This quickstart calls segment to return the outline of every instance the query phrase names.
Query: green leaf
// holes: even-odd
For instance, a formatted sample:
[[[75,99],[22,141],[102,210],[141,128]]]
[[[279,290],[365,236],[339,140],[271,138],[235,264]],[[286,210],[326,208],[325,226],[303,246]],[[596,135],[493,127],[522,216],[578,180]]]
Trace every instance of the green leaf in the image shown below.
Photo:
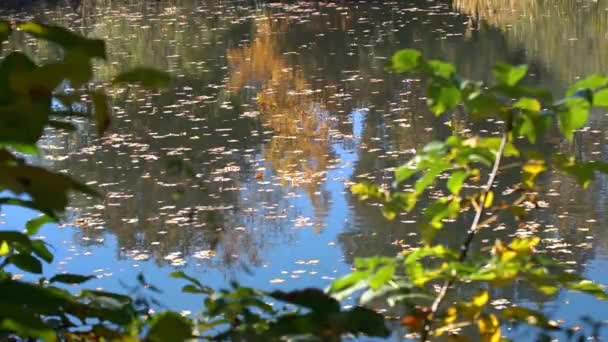
[[[0,317],[3,317],[0,321],[0,330],[13,332],[21,338],[37,338],[46,342],[53,342],[58,341],[56,331],[46,324],[38,317],[37,313],[29,310],[24,310],[22,307],[4,304],[0,308]]]
[[[143,87],[156,89],[159,88],[164,88],[169,85],[171,78],[167,73],[152,68],[138,67],[117,75],[111,84],[116,85],[127,83],[128,84],[137,83],[142,85]]]
[[[502,84],[507,86],[512,87],[518,84],[523,77],[527,74],[528,69],[528,65],[513,66],[506,64],[498,64],[494,67],[493,71],[495,78]]]
[[[330,284],[328,292],[332,293],[336,293],[352,288],[358,287],[357,285],[361,282],[367,279],[369,275],[369,272],[356,271],[335,280]]]
[[[380,267],[374,274],[369,281],[369,286],[374,290],[378,289],[384,285],[389,281],[390,281],[395,273],[395,265],[390,264]]]
[[[10,256],[7,260],[9,263],[14,265],[20,269],[27,272],[38,274],[42,274],[42,265],[39,260],[32,256],[27,254],[20,253]]]
[[[593,96],[593,104],[594,106],[603,107],[608,107],[608,89],[603,89],[596,92]]]
[[[584,126],[588,119],[590,106],[589,102],[585,99],[581,97],[572,97],[564,100],[563,105],[558,109],[559,125],[562,132],[567,139],[572,140],[574,131]]]
[[[52,283],[59,282],[57,283],[72,284],[80,284],[92,279],[96,279],[96,276],[86,276],[82,275],[72,274],[64,273],[66,274],[58,274],[50,278],[49,281]]]
[[[553,116],[551,112],[537,112],[537,113],[526,111],[521,114],[517,119],[514,126],[514,133],[518,136],[526,136],[531,143],[535,143],[545,132],[551,128],[553,121]]]
[[[28,252],[31,246],[31,242],[30,238],[26,235],[20,232],[12,231],[0,231],[0,241],[5,241],[12,245],[18,245],[25,248]]]
[[[504,108],[504,104],[499,101],[494,95],[489,94],[485,92],[474,92],[465,100],[465,104],[468,111],[470,111],[473,119],[476,120],[480,120],[487,117],[496,116],[502,112]]]
[[[516,120],[514,131],[517,136],[524,136],[528,138],[529,142],[534,144],[536,142],[538,130],[532,118],[528,115],[524,113],[518,117],[517,122]]]
[[[464,182],[468,176],[468,172],[461,170],[452,173],[450,177],[447,182],[447,186],[449,191],[453,194],[458,195],[464,184]]]
[[[427,63],[427,67],[433,75],[446,79],[450,79],[455,73],[455,69],[452,64],[437,60],[429,60]]]
[[[24,96],[26,92],[30,93],[35,92],[37,97],[44,98],[51,95],[54,90],[59,87],[62,82],[66,79],[70,69],[61,63],[50,63],[38,67],[29,74],[27,79],[23,79],[19,82],[13,83],[14,89],[18,89],[24,93]],[[40,95],[45,95],[44,97]]]
[[[412,176],[417,173],[417,169],[413,163],[408,163],[404,165],[399,167],[395,170],[395,183],[396,185],[402,183],[407,180]]]
[[[16,152],[28,155],[33,155],[31,156],[37,155],[39,154],[39,150],[37,146],[34,144],[18,144],[12,143],[10,144],[5,146],[11,148]],[[2,146],[1,143],[0,146]]]
[[[432,141],[430,142],[424,146],[423,151],[424,154],[435,155],[441,155],[445,153],[446,144],[444,142],[438,141]],[[413,159],[416,160],[417,158]]]
[[[429,257],[433,257],[450,260],[454,260],[459,256],[456,252],[442,245],[437,245],[433,246],[426,246],[417,249],[406,257],[405,260],[406,271],[412,282],[419,286],[425,285],[423,284],[430,280],[435,276],[426,276],[424,268],[420,260]]]
[[[589,89],[593,91],[599,88],[604,87],[608,85],[608,78],[603,75],[597,74],[593,74],[582,80],[578,81],[566,91],[566,96],[572,96],[578,91],[582,89]]]
[[[57,212],[62,212],[68,203],[68,191],[78,191],[89,195],[98,196],[95,191],[63,174],[55,173],[48,171],[43,168],[26,165],[5,165],[0,170],[0,186],[17,194],[28,194],[32,199],[32,205],[37,209],[51,216]]]
[[[44,25],[39,23],[30,22],[26,22],[19,25],[19,29],[28,33],[37,38],[46,40],[57,44],[66,50],[77,49],[84,51],[89,57],[97,57],[102,59],[106,59],[105,43],[103,40],[97,39],[89,39],[74,33],[64,27]]]
[[[175,312],[164,312],[154,316],[150,323],[150,330],[147,335],[146,340],[152,342],[163,342],[170,341],[181,342],[189,340],[193,337],[193,327],[191,321]]]
[[[394,220],[397,216],[398,215],[398,211],[392,206],[391,207],[390,203],[386,205],[381,209],[383,215],[386,219],[390,221]]]
[[[212,293],[212,291],[209,287],[205,286],[199,281],[195,278],[188,275],[185,272],[181,271],[176,271],[171,273],[170,272],[170,277],[179,279],[183,279],[188,281],[193,284],[196,285],[197,289],[197,293]],[[186,291],[186,286],[181,290],[184,290],[184,292],[191,292],[190,290]]]
[[[42,134],[50,111],[52,89],[36,83],[38,79],[31,75],[37,68],[36,64],[27,56],[19,52],[12,52],[0,61],[0,144],[5,145],[35,145]]]
[[[608,294],[605,292],[604,287],[594,283],[588,280],[584,280],[574,283],[568,284],[567,287],[568,289],[585,293],[593,296],[599,299],[604,300],[608,300]]]
[[[0,197],[0,205],[8,205],[17,206],[30,209],[37,211],[40,209],[31,201],[14,198]],[[58,219],[58,218],[55,213],[52,213],[46,212],[44,213],[56,219]]]
[[[93,69],[91,57],[82,49],[74,49],[66,51],[63,61],[63,71],[62,76],[70,80],[72,88],[78,88],[90,81],[93,77]]]
[[[480,139],[479,139],[477,143],[477,147],[482,148],[489,149],[492,154],[498,153],[501,143],[502,138],[496,137],[485,137]],[[504,149],[503,154],[507,157],[519,157],[519,151],[516,147],[511,141],[507,141]]]
[[[528,111],[534,112],[538,112],[541,110],[541,106],[540,102],[536,99],[533,98],[523,97],[513,104],[513,107]]]
[[[396,208],[393,210],[402,212],[405,211],[411,211],[415,206],[417,202],[418,196],[415,192],[397,192],[392,194],[390,202],[384,205],[392,205]]]
[[[32,236],[37,234],[42,226],[48,223],[52,223],[57,221],[55,219],[47,215],[43,215],[36,218],[29,220],[26,224],[26,231],[29,236]]]
[[[443,259],[454,259],[458,258],[458,253],[451,249],[443,245],[436,245],[434,246],[425,246],[417,249],[408,255],[405,259],[405,264],[408,265],[414,263],[423,258],[431,257],[435,257]]]
[[[118,306],[122,306],[126,304],[131,304],[132,300],[129,296],[111,292],[96,290],[83,290],[81,293],[81,297],[89,299],[96,300],[100,298],[110,298],[114,300],[118,303]]]
[[[429,85],[428,97],[429,97],[427,101],[430,108],[433,113],[437,116],[447,111],[450,111],[456,108],[461,101],[461,92],[455,85],[439,84],[434,82]]]
[[[206,293],[208,292],[203,291],[198,287],[191,284],[188,284],[182,287],[182,292],[187,293],[192,293],[197,294]]]
[[[459,199],[455,198],[450,200],[446,196],[435,201],[424,210],[425,216],[429,219],[429,223],[435,228],[438,229],[442,227],[442,220],[446,218],[453,218],[457,216],[460,212],[460,208]]]
[[[45,242],[41,240],[32,240],[31,243],[31,248],[34,253],[40,258],[47,262],[47,263],[51,263],[52,262],[54,257],[52,253],[50,252],[46,246]]]
[[[434,183],[436,178],[443,172],[452,166],[441,158],[434,163],[431,166],[415,184],[414,186],[416,194],[421,194],[430,186]]]
[[[393,70],[399,73],[411,71],[412,70],[418,68],[422,60],[420,52],[416,50],[410,49],[405,49],[399,51],[393,55],[392,60]]]
[[[111,114],[110,109],[108,105],[108,98],[104,91],[97,91],[93,94],[92,98],[94,106],[95,117],[97,128],[98,135],[103,135],[110,125],[111,121]]]

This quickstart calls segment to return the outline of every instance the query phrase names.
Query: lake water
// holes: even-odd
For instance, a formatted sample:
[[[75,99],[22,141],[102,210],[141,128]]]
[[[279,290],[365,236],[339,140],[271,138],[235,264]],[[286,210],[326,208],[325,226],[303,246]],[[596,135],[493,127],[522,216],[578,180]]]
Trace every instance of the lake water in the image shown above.
[[[99,83],[129,66],[144,65],[171,71],[176,79],[169,90],[157,93],[131,89],[114,93],[114,123],[108,134],[100,139],[88,122],[80,122],[78,134],[48,133],[39,162],[83,180],[103,193],[102,200],[75,196],[64,226],[48,226],[41,232],[56,249],[56,259],[47,273],[66,272],[99,275],[89,286],[122,291],[135,285],[138,272],[164,292],[153,295],[168,308],[196,312],[202,302],[180,292],[181,282],[166,278],[172,270],[181,269],[217,289],[233,281],[265,289],[289,289],[309,286],[324,287],[334,278],[350,271],[354,257],[392,255],[416,242],[415,215],[399,217],[395,222],[387,222],[376,207],[358,201],[347,192],[349,183],[365,180],[381,183],[391,182],[391,169],[407,160],[426,143],[456,131],[465,133],[473,127],[461,114],[450,121],[435,118],[425,109],[424,91],[417,80],[385,71],[392,53],[404,47],[421,49],[425,56],[452,61],[468,78],[489,79],[489,70],[497,62],[530,64],[532,82],[559,92],[576,79],[591,73],[608,71],[608,0],[484,0],[305,3],[264,5],[256,2],[199,0],[151,1],[62,1],[5,10],[3,16],[35,19],[67,26],[83,34],[107,39],[110,62],[98,66]],[[546,206],[525,224],[497,223],[480,237],[480,245],[498,236],[540,234],[545,252],[600,283],[608,284],[607,223],[608,179],[602,176],[585,192],[557,173],[547,176]],[[599,319],[608,318],[608,305],[584,296],[565,292],[548,299],[516,283],[495,295],[545,310],[552,318],[574,326],[584,314]],[[547,139],[548,149],[572,152],[586,160],[607,160],[608,115],[598,111],[572,144],[558,139]],[[15,39],[13,45],[47,59],[57,56],[57,48]],[[18,228],[33,213],[6,208],[3,219],[7,227]],[[455,224],[444,238],[455,243],[461,240],[466,228]],[[518,341],[531,340],[531,336],[514,331],[510,333]],[[492,134],[495,127],[490,123],[481,128]]]

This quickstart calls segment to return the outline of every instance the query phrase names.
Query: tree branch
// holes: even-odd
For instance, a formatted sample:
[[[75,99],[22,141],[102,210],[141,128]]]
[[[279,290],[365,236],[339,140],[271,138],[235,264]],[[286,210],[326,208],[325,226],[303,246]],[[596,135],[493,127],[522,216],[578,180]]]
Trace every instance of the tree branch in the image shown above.
[[[502,135],[500,145],[496,155],[492,170],[480,196],[480,201],[479,205],[475,206],[475,216],[467,233],[466,237],[461,245],[460,249],[459,262],[463,262],[466,258],[475,236],[483,225],[479,224],[484,212],[484,204],[488,195],[492,188],[499,170],[504,151],[508,138],[508,132],[506,131]],[[453,283],[452,279],[445,281],[440,290],[435,300],[432,304],[429,313],[425,319],[420,341],[424,342],[428,341],[431,330],[434,317],[439,308],[446,296],[449,289]]]

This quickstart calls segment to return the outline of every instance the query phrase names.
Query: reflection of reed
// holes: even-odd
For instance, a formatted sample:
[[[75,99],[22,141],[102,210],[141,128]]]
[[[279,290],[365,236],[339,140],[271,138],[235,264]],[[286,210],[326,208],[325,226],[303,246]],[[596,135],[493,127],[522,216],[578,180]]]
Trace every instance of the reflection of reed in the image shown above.
[[[461,12],[482,20],[503,30],[512,48],[524,47],[533,58],[541,63],[558,76],[558,80],[569,82],[575,77],[580,77],[596,72],[604,72],[608,70],[608,48],[605,41],[608,30],[608,13],[604,10],[608,5],[608,1],[600,0],[583,4],[579,1],[571,0],[454,0],[454,7]]]
[[[221,69],[223,60],[208,61],[209,57],[218,55],[226,49],[222,43],[226,37],[239,41],[247,27],[241,22],[233,22],[239,10],[236,6],[213,0],[165,0],[151,1],[131,0],[123,1],[101,0],[82,0],[75,6],[53,6],[51,11],[42,6],[31,11],[40,13],[37,19],[68,27],[84,35],[96,37],[106,40],[112,63],[100,63],[95,74],[101,80],[107,80],[117,73],[131,66],[140,65],[150,66],[173,72],[178,70],[189,77],[210,81]],[[58,52],[41,50],[39,54],[54,56]],[[222,16],[216,15],[221,10]]]

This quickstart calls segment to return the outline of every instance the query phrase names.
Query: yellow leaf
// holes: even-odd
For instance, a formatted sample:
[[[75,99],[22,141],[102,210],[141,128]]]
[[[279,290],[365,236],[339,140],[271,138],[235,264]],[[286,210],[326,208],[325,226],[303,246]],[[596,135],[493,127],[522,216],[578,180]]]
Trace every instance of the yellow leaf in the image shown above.
[[[454,307],[449,307],[446,312],[446,316],[444,320],[445,323],[448,324],[453,323],[457,318],[458,314],[458,310]]]
[[[498,319],[495,315],[491,314],[489,315],[484,315],[477,321],[479,330],[480,338],[480,342],[500,342],[501,339],[500,324]]]
[[[533,187],[535,182],[536,177],[541,173],[547,170],[544,161],[540,160],[530,160],[522,167],[523,173],[523,181],[525,185],[529,187]]]
[[[485,290],[480,290],[479,293],[474,296],[471,301],[474,306],[478,307],[482,307],[487,303],[489,299],[489,295],[487,291]]]
[[[523,171],[532,175],[537,175],[542,172],[546,170],[546,167],[543,161],[532,160],[523,166]]]
[[[531,251],[531,249],[540,243],[540,238],[538,237],[530,237],[532,238],[515,239],[508,245],[511,249],[516,251],[520,253],[527,253]]]
[[[6,241],[2,241],[2,243],[0,245],[0,256],[4,256],[8,254],[10,251],[10,249],[8,243]]]
[[[506,251],[500,255],[500,261],[505,262],[507,262],[513,259],[517,256],[517,253],[514,251],[508,250]]]
[[[555,286],[547,285],[541,285],[537,286],[537,288],[539,291],[546,295],[552,295],[556,294],[559,290],[560,289]]]
[[[488,191],[490,192],[487,192],[486,197],[485,195],[484,206],[486,208],[488,208],[492,206],[494,198],[494,194],[492,191]]]

